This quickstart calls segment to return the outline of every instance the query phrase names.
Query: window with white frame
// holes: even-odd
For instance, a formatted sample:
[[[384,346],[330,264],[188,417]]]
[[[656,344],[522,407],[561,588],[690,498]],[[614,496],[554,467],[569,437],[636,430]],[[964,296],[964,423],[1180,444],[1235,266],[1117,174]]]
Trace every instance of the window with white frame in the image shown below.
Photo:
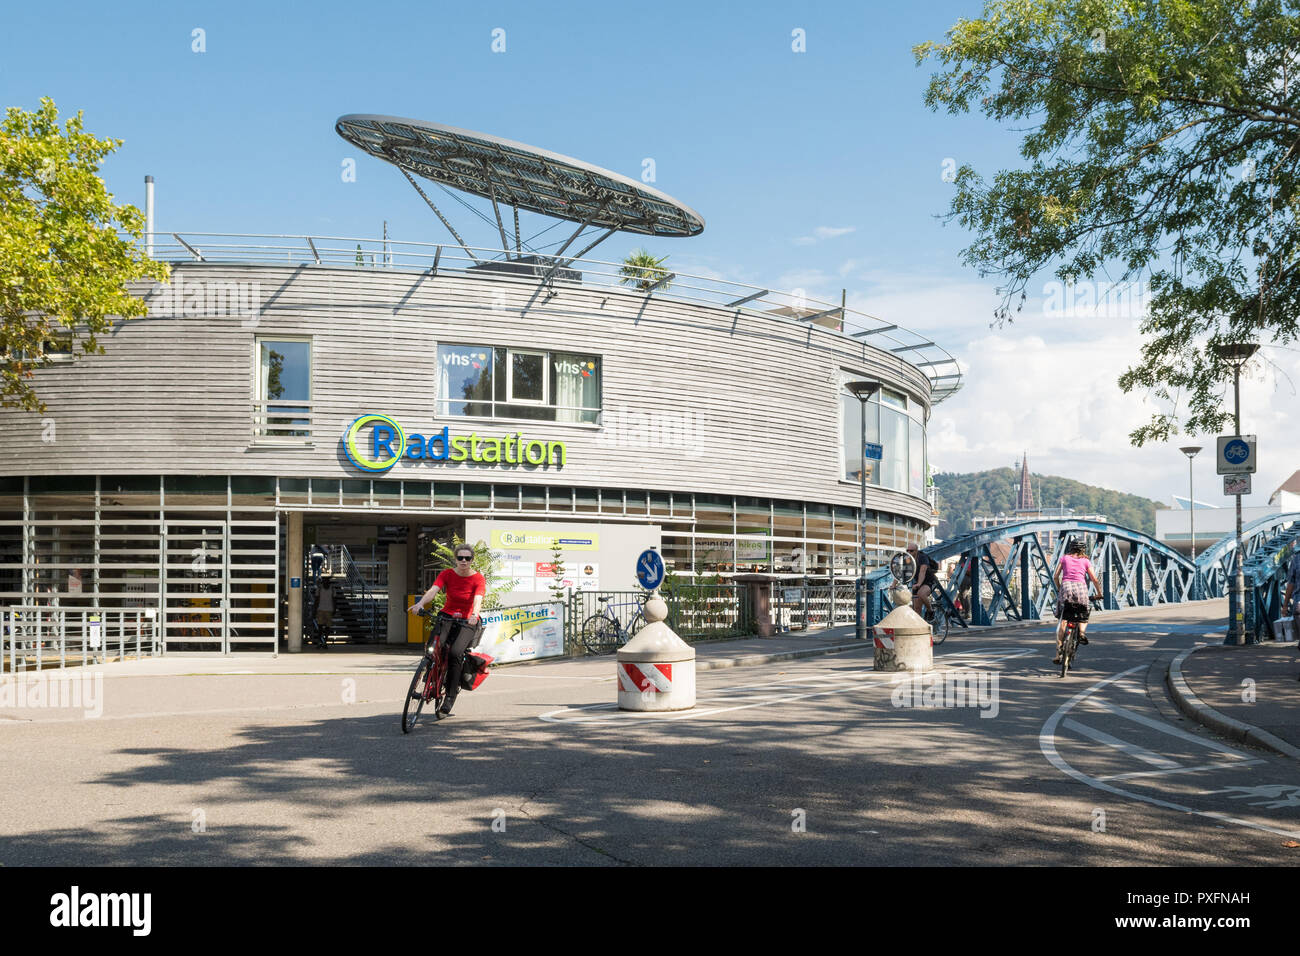
[[[311,339],[303,337],[258,337],[255,342],[254,440],[260,442],[303,442],[311,439]]]
[[[444,344],[438,347],[438,378],[436,412],[439,416],[535,420],[597,424],[601,410],[601,357],[597,355],[495,346]]]

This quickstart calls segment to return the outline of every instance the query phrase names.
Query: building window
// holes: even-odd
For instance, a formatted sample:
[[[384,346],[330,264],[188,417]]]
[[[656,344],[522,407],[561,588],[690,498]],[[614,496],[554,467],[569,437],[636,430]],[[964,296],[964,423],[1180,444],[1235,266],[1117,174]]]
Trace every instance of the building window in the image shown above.
[[[470,345],[439,345],[438,350],[439,371],[436,415],[445,416],[533,420],[598,424],[601,407],[601,358],[595,355]]]
[[[309,443],[311,438],[311,340],[307,338],[257,338],[256,345],[255,390],[253,415],[255,443]]]
[[[881,445],[882,459],[866,461],[867,483],[925,497],[925,425],[915,414],[908,414],[908,399],[903,394],[884,387],[866,402],[866,442]],[[862,402],[846,390],[842,390],[840,399],[842,428],[842,480],[859,483],[863,466],[862,450],[860,446],[862,423]]]
[[[507,402],[512,403],[523,403],[537,405],[547,405],[546,353],[508,350],[508,362],[509,376],[507,386]]]

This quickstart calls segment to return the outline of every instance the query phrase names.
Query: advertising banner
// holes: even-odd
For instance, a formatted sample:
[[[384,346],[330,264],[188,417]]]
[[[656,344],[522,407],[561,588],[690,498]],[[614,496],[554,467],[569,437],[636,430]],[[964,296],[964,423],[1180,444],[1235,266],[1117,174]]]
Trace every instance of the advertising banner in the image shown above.
[[[483,613],[484,631],[476,649],[492,656],[499,663],[563,655],[564,649],[562,619],[562,605],[555,603],[500,609]]]
[[[581,533],[555,533],[519,528],[521,529],[493,529],[491,533],[491,545],[492,549],[550,551],[558,544],[561,551],[570,551],[581,550],[590,551],[599,550],[599,535],[593,532]]]

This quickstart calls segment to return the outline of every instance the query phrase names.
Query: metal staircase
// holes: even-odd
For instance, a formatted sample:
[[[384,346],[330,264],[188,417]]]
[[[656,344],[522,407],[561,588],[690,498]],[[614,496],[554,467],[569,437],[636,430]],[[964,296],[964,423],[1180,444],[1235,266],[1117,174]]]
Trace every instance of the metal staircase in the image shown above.
[[[386,574],[383,586],[377,586],[368,579],[345,545],[320,545],[326,556],[321,572],[321,583],[328,579],[333,590],[334,608],[332,635],[346,634],[349,643],[382,643],[386,640],[388,601]],[[313,595],[311,588],[304,588],[304,621],[310,619]],[[304,556],[304,580],[312,580],[311,553],[309,549]]]

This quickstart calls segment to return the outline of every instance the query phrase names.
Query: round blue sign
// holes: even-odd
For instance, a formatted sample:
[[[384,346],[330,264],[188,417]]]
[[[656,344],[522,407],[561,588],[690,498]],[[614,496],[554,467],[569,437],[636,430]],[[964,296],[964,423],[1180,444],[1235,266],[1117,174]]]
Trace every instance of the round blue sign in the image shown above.
[[[1246,461],[1249,457],[1249,447],[1247,443],[1240,439],[1235,439],[1225,444],[1223,453],[1226,461],[1235,464],[1239,464]]]
[[[662,558],[658,552],[652,549],[647,549],[640,554],[636,562],[636,577],[641,586],[647,590],[653,590],[661,584],[665,575],[665,567]]]

